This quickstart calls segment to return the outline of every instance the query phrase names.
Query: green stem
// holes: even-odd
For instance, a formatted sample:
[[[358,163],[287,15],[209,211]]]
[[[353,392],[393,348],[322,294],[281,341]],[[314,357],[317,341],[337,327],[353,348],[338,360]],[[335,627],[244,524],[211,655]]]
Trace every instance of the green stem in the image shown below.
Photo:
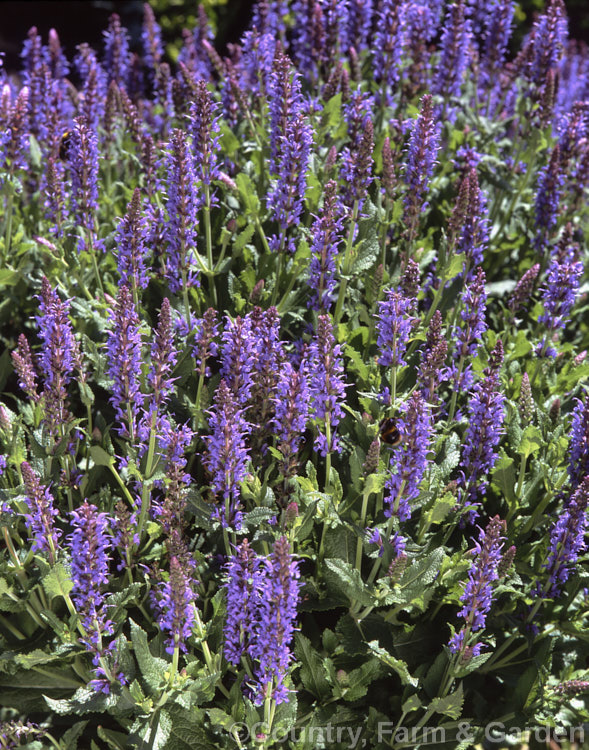
[[[204,217],[207,260],[209,270],[211,275],[208,276],[213,308],[217,306],[217,297],[213,274],[214,274],[212,243],[212,236],[210,214],[211,209],[210,196],[210,187],[208,184],[204,186],[205,194]]]
[[[452,421],[455,413],[457,401],[458,391],[457,385],[455,385],[452,395],[451,402],[448,415],[448,424]],[[462,355],[459,360],[458,369],[455,381],[455,384],[458,384],[460,381],[464,365],[465,359],[464,355]]]
[[[154,459],[156,440],[156,427],[157,413],[154,411],[151,422],[149,443],[146,464],[144,481],[142,485],[141,508],[137,529],[137,533],[140,545],[141,541],[141,537],[143,529],[147,516],[150,504],[151,489],[151,484],[149,481],[157,464],[158,458],[154,463]]]
[[[108,464],[111,472],[117,481],[123,492],[129,504],[130,508],[134,509],[135,505],[135,501],[131,495],[124,482],[122,478],[114,466],[114,464]]]
[[[334,317],[334,324],[337,325],[340,320],[346,295],[348,278],[347,277],[350,271],[351,253],[357,221],[359,205],[359,201],[357,199],[354,203],[352,213],[342,266],[342,277],[340,283],[340,287]]]
[[[355,566],[358,571],[361,571],[361,567],[363,546],[363,540],[362,536],[366,518],[368,502],[371,492],[364,491],[363,495],[360,519],[360,534],[361,534],[357,540],[356,557]]]

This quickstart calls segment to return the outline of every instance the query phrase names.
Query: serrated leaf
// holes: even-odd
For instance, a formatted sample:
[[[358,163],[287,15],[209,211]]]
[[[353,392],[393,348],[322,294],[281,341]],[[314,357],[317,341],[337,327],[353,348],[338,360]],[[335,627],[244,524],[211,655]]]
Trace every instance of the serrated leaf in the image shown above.
[[[337,559],[327,559],[323,562],[331,575],[326,574],[333,582],[335,587],[339,590],[341,594],[351,602],[356,601],[365,605],[369,605],[373,603],[373,598],[369,592],[364,588],[364,584],[358,570],[353,568],[351,564],[343,560]]]
[[[301,664],[300,678],[305,688],[319,700],[324,700],[331,692],[330,686],[325,676],[324,671],[322,658],[313,647],[308,638],[297,632],[295,635],[295,653],[298,660]]]
[[[462,710],[464,702],[464,696],[461,682],[455,692],[442,698],[436,697],[431,700],[430,707],[432,709],[437,713],[447,716],[455,720],[459,719],[462,714]]]
[[[379,659],[373,658],[365,662],[361,667],[351,671],[348,676],[349,687],[343,694],[344,699],[348,701],[354,701],[366,695],[368,688],[372,682],[383,675],[383,671]]]
[[[395,672],[400,677],[401,681],[404,685],[409,685],[416,687],[419,681],[409,673],[408,666],[404,661],[393,656],[385,649],[380,646],[377,640],[368,642],[368,648],[385,664]]]
[[[532,425],[528,425],[523,431],[521,440],[517,450],[519,454],[523,455],[526,458],[540,450],[543,446],[544,442],[542,434],[538,428]]]
[[[88,722],[86,721],[77,722],[62,735],[60,743],[60,747],[64,750],[77,750],[78,745],[78,741],[84,730]]]
[[[170,665],[164,660],[151,654],[148,643],[147,635],[143,629],[131,619],[131,639],[135,656],[139,665],[141,675],[145,682],[151,690],[157,690],[165,679],[164,675],[166,671],[170,669]]]
[[[83,715],[89,713],[106,713],[111,708],[115,706],[118,700],[118,696],[114,694],[105,695],[104,693],[98,693],[92,689],[84,687],[78,689],[70,699],[55,700],[46,695],[42,695],[45,701],[52,711],[60,715]]]
[[[59,596],[66,598],[73,588],[73,583],[68,572],[62,563],[56,563],[48,574],[42,580],[43,587],[50,601]]]

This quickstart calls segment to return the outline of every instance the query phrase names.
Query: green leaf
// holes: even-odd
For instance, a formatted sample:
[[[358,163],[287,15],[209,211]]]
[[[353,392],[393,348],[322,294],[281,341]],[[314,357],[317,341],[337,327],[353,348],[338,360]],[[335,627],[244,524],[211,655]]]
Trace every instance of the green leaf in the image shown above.
[[[125,750],[128,746],[128,735],[123,733],[119,732],[99,726],[98,725],[97,731],[98,737],[108,744],[108,746],[114,750]]]
[[[197,712],[193,709],[188,710],[177,705],[171,705],[168,710],[170,724],[168,741],[163,745],[164,750],[197,750],[218,750],[218,746],[212,742],[203,726],[202,712]]]
[[[499,456],[492,473],[492,480],[509,503],[512,504],[516,498],[515,494],[516,474],[513,458],[509,457],[502,448]]]
[[[367,643],[370,649],[384,664],[390,668],[400,677],[402,684],[416,687],[419,681],[409,673],[408,666],[403,660],[398,659],[393,656],[385,649],[380,646],[378,641],[374,640]]]
[[[325,676],[324,671],[322,658],[313,647],[308,638],[297,632],[295,635],[295,653],[298,660],[301,664],[300,678],[306,690],[322,701],[331,694],[331,688]]]
[[[326,577],[341,594],[352,603],[356,601],[367,606],[373,604],[373,598],[369,592],[364,588],[364,583],[358,570],[353,568],[351,564],[339,559],[326,559],[324,563],[327,569],[326,573]]]
[[[443,698],[434,697],[429,705],[435,712],[449,717],[455,720],[461,717],[464,699],[462,684],[460,682],[458,689],[453,693]]]
[[[42,583],[44,589],[50,601],[59,596],[67,598],[73,587],[73,583],[68,572],[62,563],[56,563],[49,573],[43,578]]]
[[[105,695],[104,693],[98,693],[92,689],[84,687],[78,689],[71,699],[55,700],[46,695],[42,695],[45,701],[52,711],[60,715],[83,715],[87,713],[105,713],[116,704],[118,700],[118,696],[114,694]]]
[[[96,445],[90,447],[90,454],[96,466],[110,466],[114,464],[114,457],[107,453],[101,446]]]
[[[248,214],[258,217],[260,208],[260,202],[254,184],[248,175],[242,172],[237,175],[235,179],[242,202]]]
[[[540,450],[543,446],[544,442],[541,431],[536,427],[532,425],[528,425],[523,432],[521,441],[518,447],[518,453],[522,455],[526,458]]]
[[[372,682],[383,675],[383,670],[380,662],[378,658],[373,658],[365,662],[361,667],[351,671],[348,676],[348,681],[349,687],[343,691],[343,698],[348,701],[355,701],[367,694],[368,688]]]
[[[77,722],[62,735],[60,743],[60,747],[64,750],[77,750],[78,745],[78,741],[84,730],[88,722],[86,721],[80,721],[82,722]]]
[[[47,653],[40,649],[36,649],[26,654],[22,653],[14,655],[14,661],[26,670],[34,668],[35,666],[49,663],[53,661],[59,660],[60,656],[54,653],[53,654]]]
[[[147,635],[143,629],[131,619],[131,639],[135,656],[139,665],[141,675],[145,682],[151,690],[157,690],[165,679],[165,672],[170,669],[170,664],[163,659],[153,656],[148,645]]]

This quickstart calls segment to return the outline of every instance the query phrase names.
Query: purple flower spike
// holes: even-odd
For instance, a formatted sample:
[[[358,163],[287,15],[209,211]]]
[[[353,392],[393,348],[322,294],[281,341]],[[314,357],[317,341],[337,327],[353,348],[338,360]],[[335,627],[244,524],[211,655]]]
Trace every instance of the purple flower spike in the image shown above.
[[[406,405],[403,415],[399,422],[399,428],[403,436],[403,442],[395,448],[390,464],[391,472],[386,482],[388,493],[385,499],[388,505],[385,516],[397,515],[400,521],[408,520],[411,516],[410,501],[419,496],[419,488],[427,466],[427,455],[432,433],[432,422],[430,408],[419,391],[414,391]]]
[[[464,439],[460,465],[461,471],[460,483],[464,490],[463,497],[465,502],[469,503],[486,491],[487,484],[483,476],[493,468],[497,455],[497,447],[502,434],[505,396],[499,392],[499,379],[497,369],[488,368],[483,379],[475,385],[468,406],[469,417],[467,431]],[[470,515],[471,519],[474,511]]]
[[[302,366],[298,371],[287,361],[280,370],[275,407],[274,427],[279,441],[278,447],[284,458],[281,464],[281,471],[285,477],[291,476],[296,468],[296,455],[300,447],[302,436],[306,428],[309,410],[309,392],[306,374]]]
[[[337,200],[337,183],[331,179],[325,187],[325,197],[322,215],[315,220],[311,229],[312,242],[308,284],[312,289],[312,296],[308,303],[309,308],[323,312],[328,311],[337,296],[335,292],[337,284],[335,269],[335,260],[337,256],[339,247],[343,240],[343,224],[342,219],[339,215]]]
[[[473,279],[468,284],[464,290],[461,298],[462,304],[461,316],[463,323],[456,332],[457,345],[454,356],[455,362],[462,360],[463,363],[475,357],[481,342],[482,335],[487,329],[485,318],[486,307],[485,274],[479,266]],[[462,370],[459,380],[455,383],[455,387],[460,391],[468,390],[473,382],[472,367],[469,362]],[[456,376],[458,377],[458,371],[455,367]]]
[[[58,514],[58,510],[54,507],[54,500],[48,487],[43,488],[37,476],[30,465],[25,460],[21,464],[21,470],[26,493],[26,500],[30,512],[24,517],[28,529],[33,538],[32,550],[47,551],[50,563],[54,564],[57,551],[59,547],[59,539],[61,535],[61,531],[55,527],[55,518]]]
[[[210,414],[209,424],[212,434],[205,437],[207,444],[207,454],[202,461],[211,475],[211,490],[222,498],[222,504],[215,512],[215,517],[220,518],[223,524],[239,528],[242,514],[238,511],[240,495],[239,483],[245,478],[249,456],[246,445],[246,438],[250,431],[250,425],[245,421],[243,414],[225,380],[221,380],[215,396],[213,410]]]
[[[166,643],[166,651],[172,655],[177,647],[181,652],[186,652],[186,641],[191,635],[195,620],[194,602],[196,598],[193,588],[194,582],[191,578],[191,567],[174,555],[170,559],[170,567],[169,580],[161,584],[153,599],[158,618],[158,624],[161,630],[169,634]]]
[[[539,316],[538,321],[546,324],[547,328],[552,331],[565,327],[577,296],[583,272],[583,264],[578,259],[574,248],[566,242],[560,245],[553,255],[547,270],[546,284],[542,289],[542,300],[544,307],[544,313]]]
[[[74,366],[74,359],[77,349],[73,334],[71,322],[68,317],[69,302],[62,302],[56,291],[52,289],[47,278],[43,276],[39,308],[39,314],[36,319],[39,329],[39,333],[44,345],[39,363],[44,379],[44,393],[45,418],[51,434],[56,435],[69,417],[67,406],[67,388]]]
[[[34,364],[33,357],[28,341],[24,334],[19,334],[18,347],[16,351],[11,353],[11,355],[16,372],[19,378],[19,387],[34,401],[39,401],[39,395],[37,389],[37,375]]]
[[[210,186],[213,180],[218,179],[219,173],[219,117],[216,106],[204,80],[198,80],[195,87],[194,99],[190,109],[192,121],[193,145],[195,152],[195,166],[196,175],[203,185]]]
[[[289,692],[284,683],[292,657],[290,646],[294,631],[299,593],[299,577],[298,564],[293,559],[287,538],[283,535],[275,542],[273,551],[263,570],[264,579],[255,639],[249,650],[250,656],[260,661],[254,675],[258,684],[254,686],[254,700],[259,706],[266,697],[271,697],[278,704],[288,700]]]
[[[537,191],[535,203],[535,223],[536,229],[535,248],[542,251],[546,249],[551,235],[557,225],[562,190],[564,185],[564,176],[560,156],[560,148],[557,143],[552,152],[549,164],[539,171]]]
[[[307,369],[310,374],[310,381],[309,385],[312,416],[323,424],[325,432],[320,431],[315,441],[315,447],[324,457],[329,452],[341,450],[336,433],[336,428],[343,415],[343,410],[341,405],[344,401],[346,384],[343,379],[343,363],[341,355],[341,347],[335,343],[332,324],[328,315],[319,315],[316,333],[309,348]],[[330,435],[328,440],[327,431],[328,423]]]
[[[106,345],[109,375],[113,381],[112,393],[110,400],[121,423],[118,429],[119,434],[134,439],[136,433],[137,413],[143,405],[143,396],[140,390],[141,364],[142,360],[141,345],[141,336],[139,330],[140,321],[128,286],[122,285],[113,309],[109,313],[112,329]]]
[[[102,638],[113,633],[113,623],[107,618],[102,587],[108,583],[109,551],[111,544],[107,532],[110,522],[105,513],[99,513],[96,507],[86,502],[76,510],[71,512],[73,531],[69,538],[71,553],[71,573],[73,584],[72,597],[86,631],[86,644],[95,654],[96,664],[103,649]]]
[[[114,81],[119,87],[126,87],[129,77],[131,65],[131,57],[129,49],[129,41],[127,29],[121,26],[120,17],[114,12],[109,19],[108,29],[103,33],[105,39],[104,66],[108,76],[108,84]]]
[[[404,202],[406,220],[409,227],[411,235],[414,233],[419,216],[425,209],[427,205],[424,201],[430,179],[432,175],[439,146],[439,125],[434,119],[433,105],[431,95],[425,95],[422,100],[421,111],[412,128],[408,146],[405,170],[405,181],[408,187]]]
[[[241,407],[246,407],[249,401],[253,384],[253,372],[256,346],[250,317],[232,319],[227,316],[225,328],[222,335],[221,375]]]
[[[120,220],[116,235],[117,253],[117,265],[122,283],[134,289],[145,289],[149,282],[149,275],[146,269],[146,261],[149,257],[148,241],[149,231],[147,219],[143,213],[140,189],[135,188],[131,202],[127,206],[127,214]]]
[[[378,363],[386,367],[401,367],[407,364],[404,357],[411,332],[416,318],[411,314],[415,308],[415,300],[407,297],[401,292],[389,289],[385,291],[386,299],[379,304],[377,331],[378,336],[377,343],[380,353]]]
[[[261,589],[260,570],[260,560],[249,545],[248,540],[244,539],[235,554],[231,556],[227,565],[227,615],[224,630],[225,641],[224,646],[225,658],[236,667],[239,663],[243,653],[247,652],[254,633],[254,625],[256,621],[259,604],[259,594]]]
[[[441,42],[440,57],[432,89],[434,94],[442,96],[447,100],[458,97],[460,94],[463,76],[470,63],[470,48],[472,37],[472,31],[470,21],[465,18],[465,10],[462,1],[449,6],[442,33]]]
[[[75,222],[85,230],[84,237],[79,239],[78,250],[91,250],[96,230],[96,214],[98,207],[98,162],[99,158],[96,132],[91,130],[85,118],[77,116],[74,120],[74,126],[71,133],[71,144],[68,149],[68,158],[72,175],[72,189],[71,193],[72,213]]]
[[[187,286],[198,286],[198,268],[195,251],[196,245],[196,228],[198,224],[197,214],[199,206],[193,166],[193,160],[184,131],[176,129],[172,132],[171,149],[167,161],[167,191],[168,197],[167,206],[168,218],[166,235],[168,250],[166,277],[171,291],[175,293],[181,292]]]
[[[589,475],[589,396],[585,395],[585,401],[577,399],[573,411],[570,436],[569,453],[569,462],[568,471],[571,483],[574,488],[579,485],[583,478]]]
[[[589,501],[589,476],[586,476],[576,489],[564,511],[552,528],[549,555],[544,567],[548,569],[549,579],[543,593],[550,597],[557,597],[562,591],[564,585],[573,570],[579,555],[585,548],[585,532],[587,524],[587,508]]]
[[[383,88],[384,102],[388,105],[392,104],[393,95],[400,78],[401,64],[407,40],[406,27],[406,5],[393,0],[384,0],[380,3],[378,23],[374,41],[374,60],[373,67],[376,79]]]
[[[471,553],[477,555],[469,572],[469,579],[460,598],[464,605],[458,614],[467,621],[465,627],[451,639],[449,646],[453,653],[464,652],[466,648],[466,640],[471,632],[476,632],[484,627],[487,615],[491,607],[493,595],[493,582],[499,578],[498,567],[502,558],[501,551],[504,539],[501,535],[505,530],[507,524],[496,515],[489,522],[485,530],[480,528],[479,539]],[[480,643],[478,650],[472,651],[471,656],[477,655],[480,651]]]

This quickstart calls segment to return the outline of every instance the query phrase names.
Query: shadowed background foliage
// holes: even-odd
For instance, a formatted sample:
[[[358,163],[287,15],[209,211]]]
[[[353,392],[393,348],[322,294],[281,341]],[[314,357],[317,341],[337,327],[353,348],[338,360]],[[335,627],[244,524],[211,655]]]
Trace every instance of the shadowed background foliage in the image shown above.
[[[92,0],[86,3],[75,0],[51,0],[47,2],[36,1],[24,3],[20,0],[5,0],[2,4],[3,18],[0,30],[0,50],[5,53],[4,63],[8,70],[15,71],[20,68],[19,57],[23,42],[30,27],[35,25],[44,38],[51,27],[56,28],[67,53],[72,54],[77,44],[85,41],[95,48],[100,48],[102,41],[102,31],[107,28],[109,14],[116,11],[121,17],[122,23],[129,30],[133,48],[138,48],[140,40],[143,0]],[[203,4],[217,32],[216,46],[222,53],[227,44],[238,41],[249,22],[253,0],[203,0]],[[196,23],[197,0],[149,0],[161,25],[169,56],[173,60],[178,48],[177,43],[183,28],[193,28]],[[589,42],[589,16],[587,0],[564,0],[570,19],[569,33],[571,37]],[[517,20],[522,30],[529,28],[535,14],[546,6],[545,0],[523,0],[518,3]],[[516,32],[512,41],[518,45],[520,40]]]

